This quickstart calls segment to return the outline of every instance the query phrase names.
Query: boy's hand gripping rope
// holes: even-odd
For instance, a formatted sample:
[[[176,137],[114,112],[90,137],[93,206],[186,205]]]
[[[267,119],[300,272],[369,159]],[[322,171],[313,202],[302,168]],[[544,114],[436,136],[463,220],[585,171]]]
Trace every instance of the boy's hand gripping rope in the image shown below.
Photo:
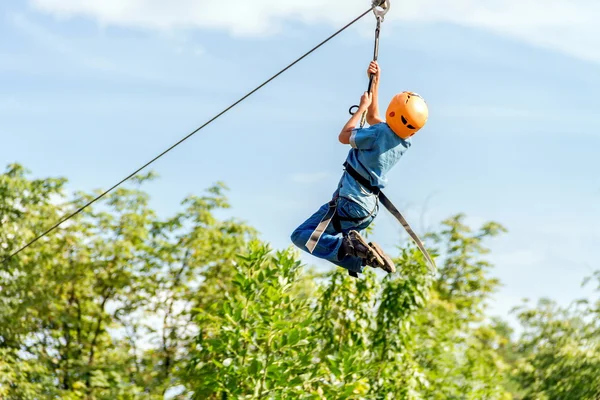
[[[375,40],[373,61],[377,61],[378,57],[379,45],[379,40],[381,24],[384,20],[385,15],[386,15],[390,8],[390,0],[373,0],[372,5],[374,13],[377,19],[377,23],[375,33]],[[374,75],[374,74],[371,73],[367,92],[371,93]],[[360,125],[361,128],[364,127],[366,120],[366,110],[362,115]],[[359,107],[358,105],[353,105],[349,111],[351,115],[355,114]]]

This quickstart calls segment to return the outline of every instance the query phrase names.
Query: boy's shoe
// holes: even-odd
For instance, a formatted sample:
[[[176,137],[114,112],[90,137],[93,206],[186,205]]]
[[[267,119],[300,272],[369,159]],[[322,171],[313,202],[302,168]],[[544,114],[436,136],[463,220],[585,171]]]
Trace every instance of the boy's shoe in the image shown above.
[[[349,232],[347,237],[345,237],[342,245],[344,250],[344,255],[351,255],[359,257],[365,261],[365,265],[368,265],[374,268],[381,268],[390,273],[395,272],[394,264],[391,260],[381,249],[376,243],[369,243],[356,231],[353,230]]]
[[[360,258],[364,260],[365,265],[374,263],[377,265],[383,265],[384,262],[369,245],[367,241],[356,231],[352,230],[343,239],[342,245],[340,249],[340,260],[349,255]]]

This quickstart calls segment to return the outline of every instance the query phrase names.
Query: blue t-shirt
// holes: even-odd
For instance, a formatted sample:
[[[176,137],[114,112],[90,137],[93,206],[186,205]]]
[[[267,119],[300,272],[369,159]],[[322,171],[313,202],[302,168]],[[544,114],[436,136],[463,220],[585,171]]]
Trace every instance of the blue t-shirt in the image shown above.
[[[350,143],[352,147],[347,156],[347,162],[364,177],[369,179],[372,185],[383,189],[387,183],[386,175],[396,164],[411,145],[410,139],[406,140],[396,135],[386,123],[382,122],[366,128],[355,129],[350,137]],[[370,192],[352,178],[348,173],[344,173],[340,181],[339,196],[348,198],[358,203],[369,213],[373,211],[377,203],[377,196]]]

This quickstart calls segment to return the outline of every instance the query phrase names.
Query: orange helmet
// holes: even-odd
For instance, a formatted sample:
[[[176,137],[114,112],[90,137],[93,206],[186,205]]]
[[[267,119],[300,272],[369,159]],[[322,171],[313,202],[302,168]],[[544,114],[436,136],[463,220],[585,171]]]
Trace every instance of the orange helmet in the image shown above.
[[[405,91],[394,96],[390,102],[386,112],[386,122],[394,132],[400,137],[404,139],[408,139],[424,126],[428,118],[428,106],[421,96],[413,92]]]

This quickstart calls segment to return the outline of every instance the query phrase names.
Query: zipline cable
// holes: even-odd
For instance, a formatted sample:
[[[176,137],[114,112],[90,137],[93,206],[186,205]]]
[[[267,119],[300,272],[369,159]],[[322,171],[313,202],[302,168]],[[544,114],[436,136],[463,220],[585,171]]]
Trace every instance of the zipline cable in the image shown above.
[[[32,245],[45,236],[53,231],[65,222],[82,212],[85,209],[102,198],[106,195],[125,182],[170,151],[224,114],[240,103],[273,80],[322,46],[352,25],[361,19],[379,5],[385,3],[382,1],[377,3],[347,24],[303,55],[241,98],[201,126],[167,149],[119,182],[95,198],[84,205],[76,211],[62,219],[50,228],[4,259],[3,263],[7,261]]]

